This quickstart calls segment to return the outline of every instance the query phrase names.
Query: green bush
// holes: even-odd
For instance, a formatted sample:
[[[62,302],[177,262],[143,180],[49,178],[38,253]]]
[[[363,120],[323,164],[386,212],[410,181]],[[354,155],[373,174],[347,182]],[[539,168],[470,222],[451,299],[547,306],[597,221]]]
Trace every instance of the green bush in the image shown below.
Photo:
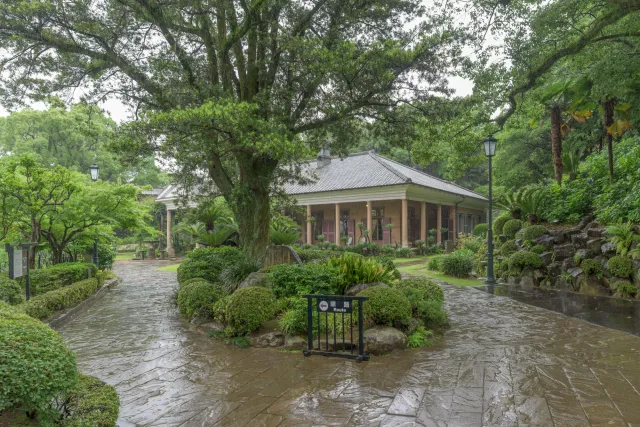
[[[440,267],[440,261],[442,257],[438,256],[433,256],[429,261],[427,265],[427,269],[434,271],[439,271]]]
[[[227,310],[228,304],[231,299],[231,295],[227,295],[218,299],[214,304],[212,309],[213,315],[213,319],[221,324],[225,325],[227,324],[226,317]]]
[[[457,250],[450,254],[443,256],[439,264],[440,270],[445,274],[451,276],[464,278],[469,276],[473,269],[474,259],[474,255],[472,252],[464,250]]]
[[[503,234],[503,227],[506,222],[512,219],[512,217],[507,213],[503,213],[494,220],[493,225],[493,233],[496,235],[493,237],[496,237]]]
[[[541,225],[532,225],[525,228],[523,235],[523,240],[528,241],[533,241],[538,238],[548,233],[545,227]]]
[[[273,316],[276,306],[276,301],[273,292],[267,288],[257,287],[248,287],[236,291],[231,297],[226,309],[226,320],[230,334],[237,335],[244,335],[252,332],[258,328],[264,322],[268,320]]]
[[[530,252],[538,254],[538,255],[541,254],[546,251],[546,247],[543,245],[537,244],[539,245],[533,245],[535,246],[531,247]]]
[[[614,283],[615,292],[614,296],[625,298],[633,298],[638,292],[638,288],[633,284],[626,280],[619,280]]]
[[[283,313],[279,320],[279,326],[283,333],[291,335],[305,333],[307,332],[308,317],[307,310],[308,303],[306,298],[295,297],[289,299],[288,303],[290,308],[283,312]],[[315,323],[317,326],[317,310],[313,311]]]
[[[57,264],[50,267],[43,268],[30,271],[30,286],[31,296],[33,296],[56,290],[87,278],[89,269],[91,272],[91,277],[94,277],[98,270],[95,264],[75,262],[73,263],[67,263]],[[25,286],[25,277],[20,277],[19,282],[24,289]]]
[[[206,319],[213,319],[213,306],[224,294],[219,284],[213,284],[203,279],[196,280],[190,280],[188,284],[181,286],[178,292],[177,303],[179,309],[181,313],[186,319],[190,320],[195,317]]]
[[[607,265],[607,269],[613,276],[622,278],[626,278],[630,277],[633,273],[633,264],[630,258],[623,256],[614,256],[608,261]]]
[[[585,259],[580,262],[580,267],[586,275],[592,275],[601,276],[603,272],[601,264],[597,261],[593,259]]]
[[[401,290],[389,287],[381,286],[376,286],[367,289],[357,294],[360,296],[366,296],[370,298],[364,302],[364,317],[365,323],[369,324],[393,326],[404,329],[408,326],[411,320],[412,312],[411,304],[407,298]]]
[[[443,306],[443,302],[435,300],[425,300],[417,302],[416,307],[417,316],[424,324],[427,328],[434,329],[440,329],[446,327],[448,324],[448,318]]]
[[[522,229],[522,222],[519,220],[515,219],[511,219],[511,220],[506,221],[503,227],[503,233],[501,234],[505,235],[508,239],[514,239],[519,230]]]
[[[64,419],[62,425],[66,427],[114,427],[118,417],[120,404],[118,395],[114,387],[107,384],[95,377],[80,374],[76,386],[67,393],[66,411],[71,415]]]
[[[36,296],[24,303],[16,306],[22,310],[28,315],[37,319],[44,319],[48,317],[56,311],[72,307],[78,304],[96,292],[98,288],[98,280],[94,278],[80,281],[68,286]]]
[[[0,274],[0,301],[3,301],[11,305],[16,305],[24,302],[24,291],[16,281],[10,279],[6,276]]]
[[[318,264],[313,263],[300,266],[296,264],[287,264],[277,265],[272,268],[268,274],[272,289],[277,298],[283,298],[297,295],[310,294],[335,294],[339,277],[336,269],[323,264]]]
[[[488,224],[486,223],[482,223],[477,225],[476,225],[473,230],[472,235],[476,237],[486,238],[488,231]]]
[[[401,258],[407,258],[411,257],[413,253],[412,252],[410,248],[397,248],[394,253],[396,257]]]
[[[322,262],[334,257],[338,257],[342,255],[342,253],[337,251],[322,250],[312,249],[299,249],[296,251],[298,255],[303,263],[318,262]]]
[[[201,278],[213,283],[218,282],[220,273],[226,267],[246,257],[239,248],[231,247],[221,247],[219,248],[199,248],[190,253],[178,268],[177,273],[178,282],[180,283],[193,278]]]
[[[0,413],[7,408],[14,408],[26,411],[46,411],[54,398],[60,398],[77,383],[77,368],[73,354],[59,334],[43,323],[0,303]]]
[[[427,346],[431,345],[433,342],[433,335],[431,331],[426,330],[423,326],[419,326],[416,331],[407,337],[407,343],[409,348],[415,348]]]
[[[442,288],[437,283],[430,279],[423,277],[411,277],[401,280],[396,286],[397,288],[402,289],[411,288],[409,289],[414,289],[422,293],[423,299],[428,300],[444,301],[444,294]]]
[[[342,257],[330,259],[328,265],[336,269],[339,275],[339,278],[336,291],[340,295],[344,294],[347,289],[356,284],[382,282],[380,283],[392,284],[396,283],[400,276],[399,272],[394,267],[384,266],[375,259],[356,256],[350,253],[345,253]]]
[[[501,245],[499,250],[501,255],[504,256],[508,256],[517,251],[518,251],[517,244],[516,246],[515,240],[511,239],[506,241]]]
[[[543,266],[543,262],[538,254],[526,251],[518,251],[510,256],[508,260],[509,270],[513,272],[519,272],[526,268],[539,268]]]
[[[233,293],[242,282],[250,274],[259,270],[260,268],[260,263],[256,261],[256,260],[245,254],[246,255],[239,258],[234,262],[230,264],[221,271],[219,277],[219,281],[227,295]]]

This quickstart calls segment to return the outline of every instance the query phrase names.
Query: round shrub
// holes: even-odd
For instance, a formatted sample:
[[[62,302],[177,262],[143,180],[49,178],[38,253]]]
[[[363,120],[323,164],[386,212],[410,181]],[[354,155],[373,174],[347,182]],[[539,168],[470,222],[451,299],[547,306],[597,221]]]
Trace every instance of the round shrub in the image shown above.
[[[488,224],[486,223],[483,223],[476,225],[473,230],[472,235],[476,237],[480,237],[485,238],[488,232]]]
[[[443,303],[440,301],[430,300],[419,301],[416,305],[417,316],[428,329],[437,329],[442,328],[448,325],[448,318],[446,312],[443,307]]]
[[[506,222],[512,219],[512,217],[508,214],[506,213],[499,216],[494,220],[493,225],[493,231],[496,236],[496,237],[503,234],[503,227]]]
[[[502,232],[506,237],[510,239],[514,239],[519,230],[522,228],[522,222],[519,220],[515,219],[511,219],[507,221],[506,221],[503,227],[503,232]]]
[[[67,395],[66,411],[72,415],[63,420],[62,427],[84,427],[88,426],[97,427],[113,427],[116,423],[119,411],[119,397],[114,387],[107,384],[95,377],[80,374],[78,383]]]
[[[440,270],[445,274],[451,276],[464,278],[469,276],[473,269],[474,260],[472,251],[458,250],[450,254],[443,256],[439,264]]]
[[[54,398],[60,397],[75,385],[77,380],[77,369],[74,356],[59,334],[42,322],[0,304],[0,413],[6,408],[15,407],[25,411],[42,410],[46,411]]]
[[[523,240],[528,241],[533,241],[538,238],[548,233],[545,227],[541,225],[532,225],[525,228],[523,235]]]
[[[239,260],[245,258],[245,254],[239,249],[235,247],[221,247],[219,248],[199,248],[190,253],[178,268],[177,273],[178,282],[180,283],[193,278],[201,278],[213,283],[218,282],[221,271],[229,265],[233,264]]]
[[[203,279],[191,280],[186,284],[180,287],[177,298],[177,305],[182,315],[189,320],[195,317],[209,319],[213,318],[213,306],[224,294],[219,285],[215,285]]]
[[[25,299],[23,290],[17,282],[3,275],[0,275],[0,301],[3,301],[11,305],[16,305],[22,303]]]
[[[539,268],[543,266],[543,262],[538,254],[526,251],[518,251],[511,255],[508,261],[509,269],[514,272],[518,272],[525,268]]]
[[[226,316],[228,304],[231,299],[231,295],[226,295],[217,300],[214,304],[212,309],[213,313],[213,319],[218,322],[224,325],[227,325]]]
[[[440,258],[442,257],[434,257],[430,259],[427,265],[427,268],[430,270],[435,271],[439,271],[439,266]]]
[[[633,284],[626,280],[619,280],[614,283],[613,286],[616,292],[615,292],[614,296],[625,298],[633,298],[638,292],[638,288]]]
[[[500,247],[500,254],[504,256],[508,256],[517,251],[518,249],[514,239],[508,240],[503,243]]]
[[[630,277],[633,273],[633,264],[630,258],[623,256],[615,256],[609,260],[607,264],[607,269],[613,276],[617,277],[626,278]]]
[[[601,264],[597,261],[593,259],[585,259],[580,262],[580,267],[586,275],[601,275],[603,273]]]
[[[275,311],[276,301],[273,292],[267,288],[255,287],[248,287],[236,291],[231,297],[226,309],[226,320],[231,334],[238,335],[244,335],[252,332],[258,328],[264,322],[270,319],[273,315]]]
[[[384,286],[377,286],[366,289],[358,294],[360,296],[366,296],[370,298],[364,302],[364,318],[366,324],[384,325],[405,328],[409,325],[412,315],[412,309],[411,304],[401,290]]]
[[[330,295],[336,293],[336,287],[338,280],[338,274],[336,269],[323,264],[310,263],[300,266],[296,264],[284,264],[273,266],[268,274],[272,289],[277,298],[283,298],[297,295],[310,294],[323,294]]]
[[[423,277],[410,277],[400,281],[396,287],[402,290],[409,288],[414,289],[420,292],[425,300],[431,300],[444,301],[444,294],[442,288],[437,283],[430,279]]]
[[[546,251],[546,249],[544,245],[537,244],[539,245],[533,245],[535,246],[531,247],[530,252],[537,254],[541,254]]]

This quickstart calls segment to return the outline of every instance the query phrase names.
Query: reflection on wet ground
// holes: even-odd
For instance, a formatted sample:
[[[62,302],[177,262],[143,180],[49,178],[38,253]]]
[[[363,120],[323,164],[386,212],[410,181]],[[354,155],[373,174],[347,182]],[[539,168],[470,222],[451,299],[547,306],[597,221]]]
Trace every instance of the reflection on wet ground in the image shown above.
[[[444,286],[452,326],[441,343],[429,349],[399,352],[363,363],[270,350],[236,348],[220,343],[192,330],[180,317],[170,300],[176,286],[175,273],[155,271],[159,263],[118,263],[116,270],[125,281],[60,330],[75,351],[82,371],[97,376],[116,387],[122,401],[118,425],[183,426],[300,426],[325,425],[370,426],[623,426],[640,423],[640,337],[605,328],[536,307],[467,288]]]
[[[493,286],[484,286],[475,288],[494,295],[508,297],[521,302],[554,311],[606,327],[615,329],[640,336],[640,301],[600,296],[595,296],[566,291],[531,287],[524,287],[517,285],[495,285]]]

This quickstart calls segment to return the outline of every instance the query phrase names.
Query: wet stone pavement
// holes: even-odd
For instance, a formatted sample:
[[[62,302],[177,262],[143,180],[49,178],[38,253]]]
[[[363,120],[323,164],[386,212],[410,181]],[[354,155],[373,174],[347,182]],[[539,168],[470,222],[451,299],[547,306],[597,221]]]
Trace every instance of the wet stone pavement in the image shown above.
[[[117,263],[116,271],[124,281],[83,313],[61,328],[61,333],[76,352],[80,369],[116,386],[121,402],[119,425],[181,426],[310,426],[314,425],[379,426],[614,426],[640,425],[640,338],[469,288],[445,286],[447,306],[452,325],[441,343],[429,349],[399,352],[362,363],[316,356],[305,358],[299,353],[257,349],[240,349],[211,339],[193,329],[181,319],[171,301],[176,285],[176,274],[154,270],[160,263]]]

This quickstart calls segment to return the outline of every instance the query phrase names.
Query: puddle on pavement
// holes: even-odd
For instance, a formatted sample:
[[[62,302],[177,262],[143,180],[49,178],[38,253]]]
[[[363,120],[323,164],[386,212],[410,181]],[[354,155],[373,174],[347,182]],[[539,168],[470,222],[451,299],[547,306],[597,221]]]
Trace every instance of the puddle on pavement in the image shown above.
[[[606,327],[640,336],[640,301],[618,299],[610,297],[594,296],[566,291],[555,290],[539,288],[502,285],[487,286],[476,287],[474,288],[498,296],[505,296],[524,303],[550,310]]]

